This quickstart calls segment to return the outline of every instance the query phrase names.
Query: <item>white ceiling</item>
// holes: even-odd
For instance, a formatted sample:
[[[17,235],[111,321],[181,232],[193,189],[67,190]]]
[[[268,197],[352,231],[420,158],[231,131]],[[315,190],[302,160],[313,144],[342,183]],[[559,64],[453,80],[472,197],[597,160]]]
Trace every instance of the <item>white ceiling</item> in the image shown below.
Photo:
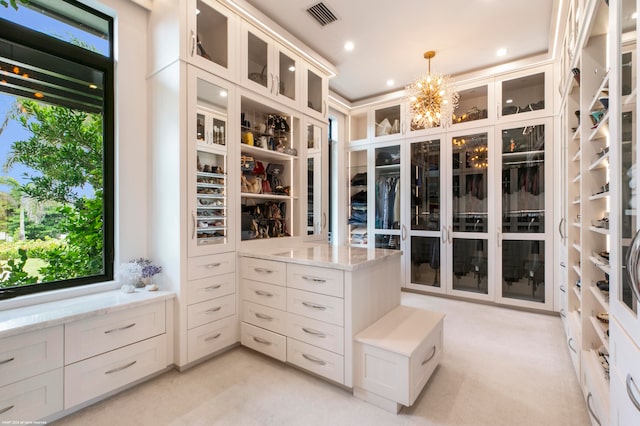
[[[337,67],[338,75],[330,80],[330,90],[352,102],[377,95],[402,89],[418,76],[427,73],[428,64],[422,54],[428,50],[436,50],[436,56],[431,62],[432,71],[445,74],[458,75],[523,58],[552,53],[556,27],[556,10],[561,0],[326,0],[322,1],[339,19],[323,27],[305,10],[319,1],[313,0],[245,0],[251,5],[269,17]],[[356,48],[348,53],[343,47],[346,41],[352,41]],[[500,58],[495,55],[498,48],[507,48],[507,55]],[[396,84],[389,88],[385,82],[391,78]]]

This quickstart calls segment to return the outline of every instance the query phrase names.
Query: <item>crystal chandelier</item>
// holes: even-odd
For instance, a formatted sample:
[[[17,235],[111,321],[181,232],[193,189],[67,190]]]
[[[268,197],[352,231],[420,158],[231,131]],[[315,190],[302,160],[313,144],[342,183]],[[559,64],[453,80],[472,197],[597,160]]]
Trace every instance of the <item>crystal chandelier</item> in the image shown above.
[[[428,74],[419,78],[406,88],[409,95],[409,102],[412,119],[412,125],[416,128],[428,128],[450,123],[453,112],[458,104],[459,94],[454,90],[450,75],[431,74],[430,61],[435,55],[435,51],[428,51],[424,53],[424,57],[429,63]]]

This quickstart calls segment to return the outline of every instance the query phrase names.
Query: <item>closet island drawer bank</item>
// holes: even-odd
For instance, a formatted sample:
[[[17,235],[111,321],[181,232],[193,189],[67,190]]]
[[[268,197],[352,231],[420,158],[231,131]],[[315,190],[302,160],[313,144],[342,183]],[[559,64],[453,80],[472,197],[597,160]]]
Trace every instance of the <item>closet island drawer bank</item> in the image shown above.
[[[29,422],[54,420],[162,371],[173,364],[173,293],[161,291],[153,292],[141,290],[128,294],[116,290],[106,292],[0,311],[0,422]]]
[[[241,343],[245,346],[306,370],[316,375],[349,388],[353,387],[353,337],[400,304],[401,251],[340,246],[314,245],[269,251],[239,253],[239,270],[242,305]]]

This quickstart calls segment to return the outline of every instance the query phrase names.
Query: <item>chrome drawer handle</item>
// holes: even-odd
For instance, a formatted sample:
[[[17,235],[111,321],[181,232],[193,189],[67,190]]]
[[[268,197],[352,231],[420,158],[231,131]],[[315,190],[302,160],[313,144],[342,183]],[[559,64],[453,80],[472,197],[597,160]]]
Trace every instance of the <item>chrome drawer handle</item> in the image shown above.
[[[2,361],[0,361],[0,365],[6,364],[14,360],[15,358],[16,357],[12,357],[7,359],[6,359]]]
[[[562,284],[559,288],[561,292],[566,293],[566,289]]]
[[[309,302],[302,302],[302,306],[303,305],[310,308],[320,310],[324,310],[328,309],[324,306],[317,304]]]
[[[560,316],[564,318],[566,318],[566,314],[563,308],[562,310],[561,308],[560,312]]]
[[[212,291],[220,288],[222,286],[219,284],[217,285],[210,286],[205,288],[205,291]]]
[[[222,265],[220,264],[222,263],[217,262],[219,263],[214,263],[205,265],[205,268],[210,269],[216,268]]]
[[[326,334],[319,331],[314,330],[309,328],[303,327],[302,326],[302,330],[306,333],[310,334],[317,337],[324,338],[326,337]]]
[[[567,343],[569,347],[572,352],[577,353],[575,349],[573,347],[571,343],[573,340],[573,338],[569,338],[569,341],[568,339]]]
[[[273,271],[265,268],[254,268],[254,271],[260,273],[270,274],[274,272]]]
[[[256,290],[254,291],[256,295],[268,297],[273,297],[273,294],[265,291],[260,290]]]
[[[589,412],[597,424],[599,426],[601,426],[601,424],[593,409],[591,405],[591,401],[593,397],[592,393],[590,391],[587,397],[587,407]]]
[[[432,349],[432,351],[431,355],[422,361],[421,364],[423,366],[429,362],[436,354],[436,346],[434,345]]]
[[[105,331],[104,332],[105,334],[109,334],[114,332],[121,331],[134,327],[137,324],[135,323],[131,323],[131,324],[118,328],[113,329]]]
[[[133,361],[123,366],[112,369],[105,372],[105,374],[110,374],[118,372],[126,369],[134,365],[138,361]]]
[[[216,339],[220,337],[221,335],[221,333],[217,333],[217,334],[208,337],[203,340],[206,342],[208,342]]]
[[[315,283],[327,283],[325,282],[328,280],[319,278],[308,276],[302,276],[302,279]]]
[[[631,375],[627,374],[626,382],[627,392],[628,395],[631,401],[638,411],[640,411],[640,403],[636,398],[631,387],[635,388],[635,393],[640,393],[640,391],[634,381]]]
[[[302,354],[303,357],[309,361],[323,366],[326,365],[326,362],[322,360],[311,355],[306,354]]]
[[[259,313],[255,313],[255,316],[260,319],[270,321],[274,320],[273,319],[273,317],[263,314]]]
[[[205,311],[204,314],[211,314],[219,311],[222,307],[221,306],[217,306],[219,307],[212,308]]]
[[[256,342],[262,344],[269,345],[273,344],[269,341],[258,337],[256,337],[254,335],[253,340]]]
[[[15,407],[15,405],[11,405],[2,409],[0,409],[0,415],[5,413],[7,412]]]

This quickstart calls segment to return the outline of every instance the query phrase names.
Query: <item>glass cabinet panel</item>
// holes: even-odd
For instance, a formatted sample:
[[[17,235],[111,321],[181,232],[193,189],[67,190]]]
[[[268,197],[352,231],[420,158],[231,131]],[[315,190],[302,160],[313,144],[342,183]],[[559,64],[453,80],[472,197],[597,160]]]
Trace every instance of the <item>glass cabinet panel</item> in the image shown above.
[[[320,126],[309,124],[307,127],[307,150],[318,150],[321,148],[322,134],[322,129]]]
[[[280,95],[283,95],[292,100],[295,100],[296,96],[296,61],[283,52],[281,50],[278,55],[279,66],[278,83],[278,90]]]
[[[255,36],[250,30],[247,35],[247,59],[248,57],[247,75],[248,79],[266,88],[268,87],[268,71],[269,73],[268,64],[269,64],[268,57],[269,52],[268,43],[256,35]]]
[[[401,206],[400,193],[400,145],[376,148],[375,153],[375,188],[376,192],[375,201],[375,229],[400,229],[400,210]],[[378,239],[376,238],[376,246]]]
[[[218,153],[212,152],[199,146],[197,153],[196,189],[197,194],[196,211],[196,234],[198,246],[225,243],[227,236],[227,196],[226,192],[227,184],[225,171],[226,167],[226,156]]]
[[[374,110],[375,130],[375,136],[378,137],[399,134],[401,130],[400,128],[401,110],[400,104],[388,107]]]
[[[452,124],[456,124],[484,119],[488,118],[488,85],[477,87],[459,91],[459,101],[452,117]]]
[[[488,241],[485,239],[469,239],[453,238],[453,289],[456,290],[488,294]]]
[[[358,246],[366,246],[368,243],[368,230],[367,226],[368,218],[367,166],[367,149],[354,151],[349,152],[349,161],[347,174],[349,178],[348,185],[349,202],[348,209],[348,244]]]
[[[377,234],[375,237],[375,248],[387,249],[398,250],[400,249],[400,236],[393,234]]]
[[[439,138],[430,141],[411,143],[411,225],[411,230],[417,230],[440,231],[440,211],[441,207],[440,194],[441,171],[440,162],[440,150],[441,146]]]
[[[544,182],[545,158],[545,125],[533,125],[502,130],[502,232],[507,233],[543,233],[545,225]]]
[[[488,170],[489,164],[488,137],[487,132],[454,137],[452,141],[452,198],[453,232],[488,232]]]
[[[544,241],[530,240],[502,240],[502,297],[525,300],[542,303],[545,303],[545,250]]]
[[[218,11],[202,0],[198,0],[196,4],[196,24],[197,28],[196,43],[196,54],[201,57],[217,64],[224,68],[228,68],[229,58],[228,46],[229,44],[228,38],[229,26],[228,17]]]
[[[307,70],[307,107],[321,114],[323,113],[323,78],[311,70]]]
[[[504,81],[502,83],[502,92],[501,107],[502,115],[504,116],[545,109],[545,75],[542,71],[541,73]]]
[[[621,157],[622,167],[620,170],[622,187],[620,192],[622,218],[621,225],[621,234],[622,240],[621,253],[622,267],[626,269],[626,259],[628,246],[637,229],[637,219],[636,168],[636,149],[635,142],[636,138],[635,131],[636,127],[635,118],[633,111],[627,111],[622,113],[622,118],[621,122],[622,126],[621,131],[622,140],[621,147]],[[624,270],[621,271],[622,283],[618,296],[621,302],[629,308],[634,314],[638,314],[637,305],[638,302],[634,295],[627,275]],[[624,93],[625,88],[623,84],[622,88]]]
[[[440,237],[412,236],[410,241],[411,247],[411,283],[425,285],[433,287],[441,287],[440,264],[440,260],[441,242]]]

